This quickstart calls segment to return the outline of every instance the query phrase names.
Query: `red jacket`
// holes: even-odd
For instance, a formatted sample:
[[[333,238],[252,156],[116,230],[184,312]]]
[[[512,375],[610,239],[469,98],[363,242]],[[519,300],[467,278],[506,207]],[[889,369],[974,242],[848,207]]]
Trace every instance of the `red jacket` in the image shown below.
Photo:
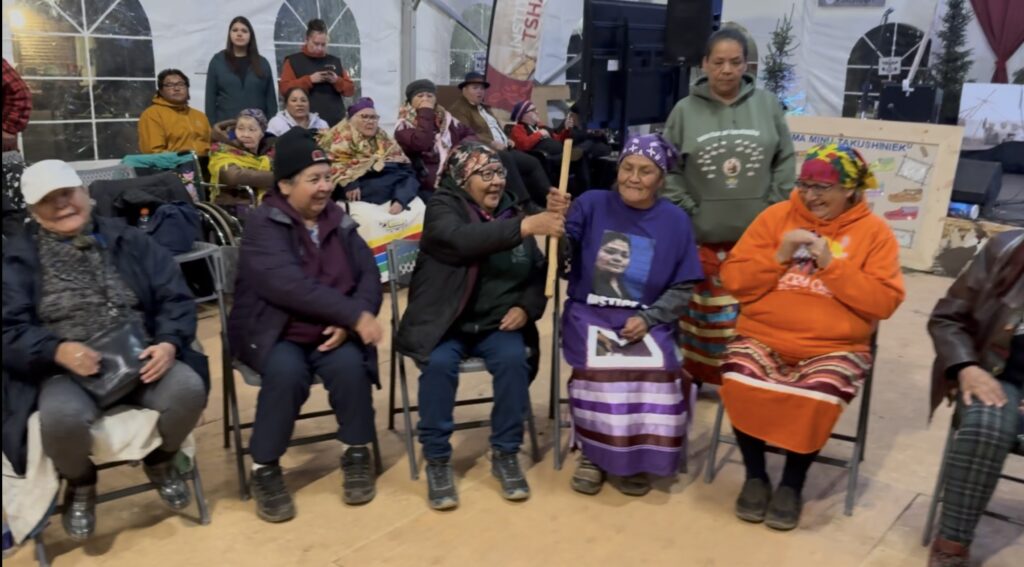
[[[2,65],[3,102],[2,119],[2,131],[13,135],[19,133],[27,127],[32,107],[31,92],[16,70],[3,58]]]
[[[571,132],[565,129],[555,132],[549,128],[532,126],[519,122],[511,128],[510,138],[515,145],[515,149],[523,151],[530,151],[542,140],[546,137],[544,132],[547,132],[548,137],[559,142],[563,142],[570,136]]]

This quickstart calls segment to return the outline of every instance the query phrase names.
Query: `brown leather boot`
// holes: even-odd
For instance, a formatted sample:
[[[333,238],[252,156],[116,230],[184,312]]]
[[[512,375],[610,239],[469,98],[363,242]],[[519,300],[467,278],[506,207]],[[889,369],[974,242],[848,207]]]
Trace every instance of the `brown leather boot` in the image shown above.
[[[932,544],[928,564],[929,567],[968,567],[969,563],[969,550],[968,546],[952,541],[937,537]]]

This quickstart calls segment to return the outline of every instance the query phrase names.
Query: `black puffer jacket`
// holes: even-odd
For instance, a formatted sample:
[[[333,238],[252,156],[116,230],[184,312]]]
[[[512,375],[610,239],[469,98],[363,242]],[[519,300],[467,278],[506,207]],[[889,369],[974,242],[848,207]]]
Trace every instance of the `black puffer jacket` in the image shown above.
[[[524,244],[534,266],[531,281],[520,303],[527,313],[530,322],[523,330],[527,343],[533,354],[531,365],[535,373],[539,354],[539,342],[534,322],[543,316],[547,301],[544,292],[546,262],[534,238],[522,239],[520,227],[523,216],[522,209],[514,218],[482,222],[472,210],[466,192],[441,187],[430,200],[426,208],[420,249],[409,293],[409,304],[403,316],[398,333],[396,347],[399,351],[421,363],[427,362],[431,353],[458,318],[472,294],[479,275],[479,264],[490,255]]]
[[[35,409],[40,385],[45,378],[65,371],[54,362],[56,350],[61,340],[41,324],[36,308],[40,300],[42,273],[36,240],[38,226],[33,223],[7,245],[3,259],[3,440],[3,452],[20,475],[24,473],[27,419]],[[141,301],[147,331],[155,343],[168,342],[176,346],[178,358],[197,372],[209,389],[209,370],[206,356],[191,349],[197,324],[195,303],[179,267],[169,252],[144,233],[127,225],[120,219],[95,216],[92,221],[119,275]]]

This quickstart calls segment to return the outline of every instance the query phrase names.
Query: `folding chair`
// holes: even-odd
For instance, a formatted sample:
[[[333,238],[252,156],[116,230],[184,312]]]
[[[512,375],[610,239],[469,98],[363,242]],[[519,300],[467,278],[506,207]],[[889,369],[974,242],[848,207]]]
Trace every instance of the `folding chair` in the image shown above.
[[[938,508],[943,499],[943,494],[945,486],[950,449],[959,427],[960,413],[960,407],[959,402],[951,422],[945,445],[938,477],[923,532],[921,545],[926,546],[930,544]],[[1017,526],[1024,527],[1024,517],[1014,517],[991,511],[985,510],[982,514]],[[1007,459],[1024,456],[1024,442],[1020,441],[1018,436],[1018,442]],[[1017,477],[1004,473],[1000,475],[1000,479],[1024,485],[1024,477]]]
[[[849,472],[844,510],[844,515],[852,516],[856,492],[860,465],[864,457],[870,411],[871,395],[877,349],[877,330],[871,337],[870,350],[873,361],[871,366],[868,370],[864,380],[856,430],[856,434],[852,436],[833,432],[829,438],[852,443],[853,449],[849,460],[821,455],[815,456],[815,462],[847,469]],[[737,445],[735,438],[721,434],[724,411],[724,403],[719,400],[709,448],[709,452],[704,481],[709,484],[714,481],[717,465],[717,450],[720,443]],[[785,450],[770,445],[766,447],[767,452],[778,454],[785,454]]]
[[[394,431],[394,417],[399,413],[403,413],[405,428],[404,436],[410,467],[410,477],[414,480],[418,480],[418,468],[414,443],[414,431],[412,426],[411,413],[419,410],[418,405],[410,405],[404,356],[395,348],[400,319],[399,313],[398,292],[410,286],[419,250],[419,242],[414,240],[397,240],[390,243],[387,248],[388,268],[392,278],[389,287],[392,317],[388,430]],[[531,455],[534,462],[539,462],[540,456],[532,404],[528,399],[527,413],[525,417],[531,442]],[[484,362],[481,358],[468,358],[459,364],[459,374],[488,372]],[[453,427],[456,431],[490,426],[490,420],[473,421],[456,423]],[[463,406],[493,403],[493,396],[466,400],[456,400],[455,406]],[[399,409],[395,404],[396,381],[400,379],[401,385],[402,405]]]
[[[211,523],[211,518],[199,472],[197,460],[194,456],[191,460],[191,470],[184,473],[183,478],[192,481],[195,502],[199,516],[197,521],[201,525],[207,525]],[[97,504],[108,502],[132,496],[158,488],[156,484],[150,481],[102,494],[97,495]],[[49,567],[50,564],[42,534],[46,524],[44,524],[32,538],[34,542],[35,554],[38,564],[42,567]],[[96,470],[103,470],[126,465],[138,467],[139,461],[121,461],[98,466]],[[62,514],[65,506],[61,504],[54,509],[54,516]],[[58,490],[58,498],[62,491]]]

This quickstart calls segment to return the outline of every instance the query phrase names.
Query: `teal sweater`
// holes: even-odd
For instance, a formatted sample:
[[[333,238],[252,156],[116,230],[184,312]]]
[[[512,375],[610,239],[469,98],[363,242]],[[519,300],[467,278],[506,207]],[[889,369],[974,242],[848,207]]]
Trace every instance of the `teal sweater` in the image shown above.
[[[264,77],[257,77],[249,66],[242,79],[233,70],[222,50],[212,57],[207,71],[205,105],[205,113],[212,125],[222,121],[236,118],[242,109],[257,108],[264,112],[268,120],[278,113],[278,105],[275,84],[270,65],[261,55],[259,63]]]
[[[664,196],[686,210],[692,219],[697,239],[702,243],[732,243],[737,241],[756,216],[769,205],[785,200],[794,186],[796,161],[791,137],[781,105],[773,94],[755,88],[753,77],[744,76],[738,99],[728,106],[713,98],[706,77],[698,80],[687,97],[677,103],[666,122],[665,137],[678,148],[683,158],[668,177]]]

